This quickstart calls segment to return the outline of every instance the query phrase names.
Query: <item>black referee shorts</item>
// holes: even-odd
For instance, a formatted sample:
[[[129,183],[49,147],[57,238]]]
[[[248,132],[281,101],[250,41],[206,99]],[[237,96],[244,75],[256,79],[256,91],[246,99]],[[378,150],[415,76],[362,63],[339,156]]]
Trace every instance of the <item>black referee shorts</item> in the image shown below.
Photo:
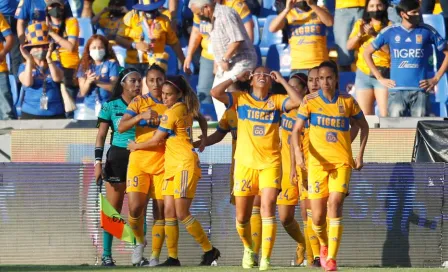
[[[107,153],[106,165],[105,163],[104,171],[105,181],[112,183],[119,183],[126,182],[127,169],[129,160],[130,151],[125,148],[114,146],[112,145]]]

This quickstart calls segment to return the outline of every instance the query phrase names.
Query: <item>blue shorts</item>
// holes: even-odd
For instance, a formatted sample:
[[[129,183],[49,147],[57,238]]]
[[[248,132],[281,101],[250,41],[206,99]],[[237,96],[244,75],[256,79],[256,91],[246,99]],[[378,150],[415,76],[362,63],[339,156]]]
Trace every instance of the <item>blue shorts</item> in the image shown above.
[[[370,89],[388,89],[384,86],[373,76],[368,75],[358,69],[356,72],[355,87],[355,91]]]

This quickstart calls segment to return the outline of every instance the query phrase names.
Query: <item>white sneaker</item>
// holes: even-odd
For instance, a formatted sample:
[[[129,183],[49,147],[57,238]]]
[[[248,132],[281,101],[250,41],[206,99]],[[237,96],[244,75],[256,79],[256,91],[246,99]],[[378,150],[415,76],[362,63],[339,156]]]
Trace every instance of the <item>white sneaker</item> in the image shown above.
[[[152,267],[159,265],[159,258],[154,258],[152,257],[149,262],[149,266]]]
[[[135,266],[140,264],[143,258],[144,244],[139,244],[140,245],[136,245],[134,248],[132,256],[132,264]]]

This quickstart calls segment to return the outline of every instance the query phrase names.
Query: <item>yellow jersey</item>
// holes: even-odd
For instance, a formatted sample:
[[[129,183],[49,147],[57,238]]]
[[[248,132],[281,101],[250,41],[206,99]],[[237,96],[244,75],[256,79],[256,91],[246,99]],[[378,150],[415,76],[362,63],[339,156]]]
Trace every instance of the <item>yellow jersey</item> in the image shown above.
[[[347,8],[360,7],[364,7],[366,3],[366,0],[336,0],[335,7],[337,9]]]
[[[297,8],[293,8],[287,14],[286,19],[288,23],[290,34],[289,45],[290,43],[291,65],[291,69],[309,69],[319,65],[324,61],[329,59],[326,34],[327,28],[313,10],[305,12]]]
[[[276,166],[281,164],[279,130],[281,113],[285,111],[285,105],[289,98],[285,95],[274,94],[270,94],[264,99],[259,99],[255,97],[249,92],[237,92],[227,93],[229,97],[229,108],[234,106],[237,112],[238,122],[237,141],[235,154],[234,158],[237,163],[253,169],[264,169]]]
[[[115,36],[117,33],[123,21],[123,17],[111,17],[109,12],[104,12],[106,13],[103,13],[98,22],[98,24],[103,31],[106,37],[109,36]],[[110,38],[109,43],[115,45],[116,41],[111,39]]]
[[[80,62],[78,49],[79,47],[79,39],[78,41],[79,33],[79,26],[78,22],[76,18],[68,18],[65,22],[65,30],[62,36],[65,39],[76,39],[74,52],[71,52],[63,48],[58,45],[56,46],[58,52],[55,51],[52,55],[52,61],[58,61],[58,53],[59,51],[59,56],[62,67],[72,69],[78,69],[79,62]],[[53,32],[59,33],[59,26],[52,25],[51,27]]]
[[[10,27],[8,23],[2,14],[0,12],[0,30],[2,37],[5,37],[13,34]],[[1,73],[10,71],[8,69],[8,67],[6,61],[6,57],[5,60],[1,61],[0,64],[0,71]],[[4,46],[3,42],[0,42],[0,50],[1,52],[4,48]]]
[[[281,117],[281,147],[282,169],[283,173],[290,173],[291,163],[290,149],[291,139],[292,130],[296,121],[297,113],[296,109],[288,112],[283,113]]]
[[[302,146],[301,146],[304,156],[305,163],[309,162],[308,161],[309,149],[309,141],[310,143],[309,134],[309,121],[307,121],[306,123],[305,121],[305,126],[303,130],[301,135],[302,137],[302,142],[301,140]]]
[[[166,140],[165,163],[165,179],[169,179],[173,177],[178,173],[184,170],[190,170],[198,173],[197,169],[200,169],[199,160],[198,155],[194,151],[192,141],[192,132],[193,116],[187,112],[187,106],[182,102],[178,102],[170,108],[166,110],[161,119],[161,122],[158,129],[167,133],[168,133],[168,139]]]
[[[193,27],[198,28],[202,36],[201,44],[202,50],[201,55],[205,58],[210,60],[214,60],[214,55],[209,50],[209,34],[212,29],[212,24],[209,22],[199,20],[201,19],[196,15],[194,15],[193,20]],[[253,19],[252,18],[251,13],[247,5],[244,0],[224,0],[222,5],[232,8],[238,13],[243,23],[243,24]]]
[[[169,56],[165,51],[165,45],[173,45],[177,43],[178,39],[170,24],[170,20],[167,16],[162,14],[153,20],[151,19],[146,19],[144,14],[140,14],[134,10],[127,13],[123,18],[123,22],[120,26],[117,35],[131,40],[136,43],[144,40],[144,33],[143,28],[144,24],[144,20],[146,20],[148,27],[148,31],[153,47],[152,53],[147,53],[141,54],[141,60],[137,51],[138,50],[128,49],[127,52],[126,63],[132,64],[145,63],[149,63],[150,66],[154,63],[167,63]]]
[[[365,50],[368,46],[375,38],[375,37],[365,34],[364,34],[359,42],[360,46],[358,50],[358,58],[356,64],[357,68],[358,68],[364,73],[368,75],[370,74],[370,70],[365,61],[363,55]],[[380,67],[385,67],[390,68],[390,54],[382,50],[378,50],[373,53],[372,57],[375,65],[375,66]],[[357,36],[363,19],[361,19],[355,22],[354,26],[349,38]],[[380,22],[379,24],[374,24],[373,26],[376,32],[379,33],[383,29]],[[390,26],[393,23],[389,23]]]
[[[159,126],[161,117],[167,108],[162,102],[153,97],[152,97],[150,93],[134,98],[127,108],[126,113],[133,117],[150,109],[156,111],[160,118],[153,118],[149,120],[141,120],[136,126],[136,143],[142,143],[151,139],[154,135]],[[130,156],[138,156],[141,165],[145,165],[145,171],[155,174],[158,174],[164,171],[164,160],[165,146],[161,145],[156,148],[151,148],[151,150],[138,150],[131,152]]]
[[[310,122],[309,135],[309,155],[308,166],[321,166],[326,170],[335,169],[343,165],[355,166],[352,156],[350,133],[350,118],[358,119],[362,117],[363,113],[355,99],[351,95],[337,91],[333,100],[331,101],[324,97],[321,89],[317,92],[306,96],[299,109],[297,117]]]
[[[231,180],[233,178],[234,166],[235,161],[233,160],[235,154],[237,138],[237,126],[238,120],[236,111],[234,107],[227,109],[218,123],[217,130],[221,132],[222,133],[226,134],[230,132],[232,137],[232,159],[230,172],[230,176]]]

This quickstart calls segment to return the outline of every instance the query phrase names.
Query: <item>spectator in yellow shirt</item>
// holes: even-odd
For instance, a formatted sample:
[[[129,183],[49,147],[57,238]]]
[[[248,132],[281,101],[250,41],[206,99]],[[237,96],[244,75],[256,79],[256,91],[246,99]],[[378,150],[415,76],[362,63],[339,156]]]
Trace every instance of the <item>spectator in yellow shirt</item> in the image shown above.
[[[386,118],[387,114],[388,89],[377,80],[372,74],[363,57],[365,49],[375,38],[381,30],[390,25],[387,12],[388,4],[388,0],[368,0],[365,7],[363,18],[356,22],[347,42],[347,50],[358,50],[357,68],[355,86],[357,100],[361,108],[365,115],[375,115],[374,106],[375,99],[378,104],[381,116]],[[374,65],[381,71],[384,77],[389,78],[390,58],[388,48],[383,48],[373,54]]]
[[[316,0],[287,0],[285,8],[272,22],[269,27],[270,32],[275,32],[283,29],[286,24],[288,24],[290,33],[290,38],[289,42],[290,46],[291,62],[291,75],[298,73],[308,74],[309,69],[318,66],[324,61],[328,60],[328,55],[326,35],[326,29],[334,24],[332,16],[325,7],[319,7]]]
[[[354,24],[358,20],[362,18],[363,13],[366,0],[336,0],[335,21],[334,28],[333,26],[334,35],[338,56],[338,62],[341,71],[349,71],[352,69],[350,67],[354,60],[354,52],[347,49],[347,41]]]
[[[92,25],[97,25],[98,23],[98,28],[102,30],[104,34],[110,42],[114,44],[115,42],[116,35],[121,24],[123,20],[124,15],[128,12],[125,0],[110,0],[108,7],[106,7],[92,18]]]
[[[125,62],[127,67],[134,67],[144,75],[149,65],[156,63],[166,70],[169,56],[165,51],[165,45],[167,44],[171,46],[183,65],[185,58],[178,39],[174,30],[172,29],[170,20],[167,16],[160,13],[159,8],[164,4],[165,0],[143,0],[141,4],[137,4],[133,6],[134,10],[129,12],[124,16],[123,21],[118,32],[116,42],[127,49],[127,57]]]

